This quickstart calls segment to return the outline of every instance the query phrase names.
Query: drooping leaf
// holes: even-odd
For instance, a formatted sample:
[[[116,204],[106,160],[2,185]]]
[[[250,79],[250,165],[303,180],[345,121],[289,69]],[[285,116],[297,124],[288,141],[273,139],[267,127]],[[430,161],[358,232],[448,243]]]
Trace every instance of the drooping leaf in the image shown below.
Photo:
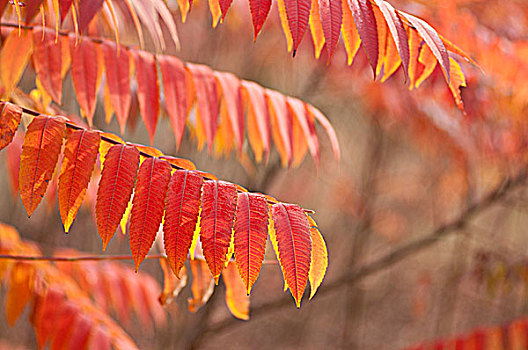
[[[142,163],[138,173],[138,181],[134,193],[132,211],[131,211],[129,232],[130,240],[130,246],[135,265],[136,272],[152,246],[162,221],[166,194],[171,174],[171,168],[170,164],[162,160],[155,158],[147,158]]]
[[[103,242],[103,251],[113,236],[124,214],[131,197],[134,186],[139,165],[139,152],[135,147],[119,144],[111,147],[108,151],[105,157],[104,164],[97,194],[96,209],[96,217],[98,232]]]
[[[293,42],[293,56],[295,56],[298,47],[304,35],[307,28],[309,19],[311,4],[311,0],[285,0],[285,8],[289,27]]]
[[[310,12],[309,24],[315,51],[315,58],[319,59],[322,50],[325,44],[325,38],[321,21],[319,5],[319,0],[312,0],[312,4]]]
[[[180,276],[180,271],[187,259],[192,241],[198,218],[200,206],[201,194],[203,179],[198,173],[186,170],[177,170],[172,175],[166,197],[165,211],[166,211],[163,227],[164,235],[164,243],[168,261],[171,268],[177,276]]]
[[[428,23],[417,17],[407,14],[403,14],[407,20],[411,23],[418,32],[425,42],[429,47],[437,59],[444,73],[449,84],[449,71],[450,73],[449,64],[449,56],[447,51],[441,39],[435,29],[431,27]]]
[[[11,143],[21,121],[22,112],[22,108],[16,105],[12,104],[8,102],[0,102],[0,150],[1,150]]]
[[[6,95],[10,95],[20,79],[24,70],[28,63],[33,47],[33,39],[30,31],[24,30],[20,32],[16,30],[12,30],[4,41],[0,54],[0,76]]]
[[[217,127],[218,109],[219,102],[217,92],[217,84],[212,71],[209,67],[202,65],[188,64],[187,67],[192,75],[195,89],[199,115],[201,123],[204,129],[205,135],[208,145],[208,150],[211,151]]]
[[[23,204],[30,217],[39,204],[46,191],[48,184],[52,177],[57,163],[62,144],[65,127],[64,120],[46,116],[38,116],[33,119],[27,129],[21,156],[19,178],[19,188]]]
[[[99,50],[98,46],[90,40],[82,37],[78,43],[76,37],[70,36],[70,46],[72,63],[71,64],[71,71],[73,83],[76,92],[77,100],[85,117],[87,118],[89,125],[92,125],[96,104],[97,83],[98,77],[99,63],[97,50]]]
[[[255,158],[257,162],[261,162],[264,154],[266,160],[269,155],[271,134],[270,125],[270,118],[267,106],[264,90],[263,88],[255,83],[248,81],[243,81],[242,85],[246,93],[249,106],[248,109],[248,126],[247,124],[249,142],[255,154]]]
[[[418,62],[420,62],[424,67],[420,75],[416,80],[415,87],[418,88],[433,72],[437,65],[437,61],[435,57],[430,49],[427,45],[423,45],[420,51],[418,58]]]
[[[290,29],[286,12],[286,9],[285,0],[277,0],[277,4],[282,28],[284,34],[287,42],[287,48],[288,52],[292,52],[293,42],[292,35]]]
[[[165,55],[158,55],[157,58],[162,75],[163,89],[165,102],[165,106],[167,110],[175,137],[177,146],[179,149],[184,132],[187,115],[186,86],[185,71],[183,64],[179,59],[173,56]]]
[[[378,43],[378,36],[374,12],[373,11],[372,6],[369,0],[347,0],[352,15],[368,59],[374,73],[375,75],[378,61],[378,54],[379,50]]]
[[[321,21],[326,44],[326,48],[328,53],[328,60],[329,62],[335,50],[340,36],[342,21],[342,9],[340,0],[318,0]]]
[[[53,100],[59,104],[61,104],[62,96],[62,78],[61,74],[62,62],[62,40],[56,40],[55,32],[47,28],[37,27],[33,29],[33,39],[34,45],[33,58],[33,62],[37,76],[43,87]]]
[[[191,288],[192,297],[188,299],[188,307],[189,311],[194,312],[198,311],[209,299],[214,291],[215,284],[213,279],[210,273],[206,262],[202,260],[191,260],[190,265],[193,278]]]
[[[229,310],[234,317],[243,320],[249,320],[249,315],[250,299],[248,294],[246,294],[246,288],[239,275],[237,272],[237,268],[233,262],[229,262],[222,275],[223,280],[226,288],[225,293],[225,299]]]
[[[384,82],[393,75],[402,63],[400,56],[395,43],[391,36],[387,40],[387,46],[385,56],[383,61],[384,69],[384,73],[381,79],[382,84]],[[407,67],[404,74],[408,77],[408,67]]]
[[[449,88],[455,99],[458,108],[464,113],[464,105],[462,100],[461,95],[460,87],[466,87],[466,81],[464,75],[460,66],[454,59],[450,57],[450,77]]]
[[[385,57],[386,47],[387,38],[389,37],[389,29],[382,13],[378,7],[372,6],[375,19],[377,35],[378,39],[378,58],[375,75],[378,76],[380,73],[383,63],[383,58]]]
[[[420,47],[422,40],[416,31],[410,29],[409,34],[409,51],[410,55],[409,66],[409,70],[408,72],[410,80],[409,90],[413,89],[418,78],[418,60],[420,51]]]
[[[254,39],[255,41],[267,17],[271,7],[271,0],[249,0],[249,4],[252,21],[254,29]]]
[[[352,64],[353,60],[357,53],[361,44],[361,40],[352,15],[350,7],[348,5],[348,0],[342,0],[342,13],[343,17],[342,24],[342,31],[343,39],[348,58],[347,62],[348,66]]]
[[[222,90],[222,103],[225,105],[236,143],[238,146],[239,152],[242,152],[242,149],[244,141],[244,119],[240,81],[237,77],[230,73],[220,72],[215,72],[214,74]]]
[[[222,15],[221,19],[223,21],[226,15],[228,10],[231,5],[233,0],[218,0]]]
[[[138,85],[138,98],[141,115],[147,129],[150,139],[150,141],[152,144],[157,125],[159,112],[159,88],[157,78],[157,71],[156,67],[155,56],[145,51],[136,50],[131,52],[135,63],[136,78]]]
[[[294,120],[298,122],[311,154],[315,162],[317,166],[319,162],[319,143],[317,134],[315,128],[315,118],[308,113],[306,106],[304,102],[296,98],[288,97],[287,100],[288,107],[290,108],[290,112],[293,116]]]
[[[268,111],[271,118],[273,140],[280,154],[283,166],[287,165],[291,166],[293,159],[292,127],[292,117],[287,107],[285,96],[273,90],[266,90],[266,96],[268,103]]]
[[[26,16],[25,20],[26,24],[29,24],[37,14],[41,5],[43,1],[44,0],[32,0],[34,1],[25,2],[25,10]]]
[[[408,72],[409,62],[409,50],[408,39],[406,31],[402,21],[390,3],[382,0],[375,0],[385,19],[389,28],[393,38],[401,60],[404,73],[407,77]],[[384,68],[387,70],[387,67]]]
[[[272,206],[272,213],[276,235],[278,250],[279,254],[278,258],[283,270],[284,278],[295,300],[297,307],[300,307],[301,299],[308,281],[311,258],[312,245],[310,233],[310,227],[303,209],[296,205],[290,204],[277,203]]]
[[[8,325],[13,326],[23,311],[25,307],[32,297],[31,289],[31,285],[34,281],[35,270],[30,264],[23,262],[19,262],[14,264],[11,270],[11,275],[9,281],[9,287],[5,299],[5,306],[6,318]]]
[[[60,21],[61,25],[62,23],[70,9],[72,4],[73,0],[59,0],[60,14]]]
[[[100,137],[99,132],[83,130],[74,130],[66,141],[58,187],[59,209],[65,232],[68,233],[69,229],[75,218],[85,195],[94,167],[97,157],[100,141]]]
[[[311,288],[310,299],[312,299],[325,276],[328,265],[328,254],[326,244],[314,220],[309,215],[307,216],[310,226],[310,231],[312,243],[311,264],[309,272],[309,279]]]
[[[181,278],[176,278],[176,277],[173,271],[170,267],[168,261],[164,258],[160,258],[160,265],[162,269],[163,273],[163,289],[158,299],[161,305],[164,306],[171,303],[179,294],[186,285],[188,279],[185,266],[183,266],[183,272]]]
[[[127,50],[120,46],[119,51],[117,45],[108,41],[104,41],[101,47],[104,55],[104,59],[106,79],[106,85],[108,89],[111,105],[114,109],[122,134],[124,132],[131,105],[130,82],[130,59]]]
[[[101,8],[105,0],[92,0],[90,1],[79,1],[78,3],[79,25],[80,32],[84,32],[87,27],[96,14]]]
[[[221,181],[208,181],[204,182],[202,193],[201,207],[200,238],[205,259],[214,278],[217,284],[220,275],[224,267],[231,239],[237,201],[237,193],[236,188],[233,184]]]
[[[262,195],[245,192],[240,192],[238,196],[237,211],[234,226],[234,234],[235,262],[245,287],[245,291],[249,294],[253,285],[257,279],[263,262],[265,252],[268,229],[268,213],[269,207],[266,199]]]
[[[335,130],[332,125],[324,115],[316,108],[311,105],[306,105],[310,118],[315,118],[321,125],[325,130],[330,140],[335,159],[338,160],[340,159],[340,149],[337,137]]]

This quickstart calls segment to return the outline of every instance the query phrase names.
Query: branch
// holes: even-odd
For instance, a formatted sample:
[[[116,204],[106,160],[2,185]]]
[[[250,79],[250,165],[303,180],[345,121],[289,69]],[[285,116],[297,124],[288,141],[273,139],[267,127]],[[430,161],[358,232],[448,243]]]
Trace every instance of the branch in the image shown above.
[[[0,254],[0,260],[10,260],[33,261],[43,261],[66,262],[89,261],[116,260],[131,260],[133,259],[131,255],[98,255],[76,256],[71,257],[65,256],[36,256],[16,255]],[[166,256],[162,254],[153,254],[145,257],[145,259],[153,259],[166,258]]]
[[[526,169],[523,169],[517,176],[510,178],[502,183],[476,203],[470,206],[454,220],[435,229],[426,235],[422,237],[404,245],[364,266],[345,274],[333,281],[322,285],[318,291],[319,296],[337,290],[342,287],[357,282],[366,277],[381,271],[394,265],[399,262],[424,250],[432,246],[442,239],[458,231],[465,226],[467,222],[505,197],[514,190],[524,185],[528,177]],[[291,297],[282,297],[279,299],[258,305],[251,310],[251,318],[264,315],[270,312],[281,308],[291,303]],[[205,330],[204,333],[215,333],[220,332],[233,326],[243,324],[230,317],[215,323]]]

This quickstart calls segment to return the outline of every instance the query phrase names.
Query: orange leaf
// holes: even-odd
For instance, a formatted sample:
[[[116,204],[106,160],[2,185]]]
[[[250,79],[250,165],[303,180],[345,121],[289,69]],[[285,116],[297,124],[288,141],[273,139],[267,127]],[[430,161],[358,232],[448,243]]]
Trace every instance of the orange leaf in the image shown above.
[[[183,272],[182,277],[178,279],[176,277],[171,269],[167,260],[163,258],[160,258],[160,265],[162,269],[163,273],[163,289],[158,299],[161,305],[164,306],[169,304],[178,296],[181,291],[186,285],[188,279],[185,266],[183,266]]]
[[[19,188],[23,204],[30,217],[39,204],[46,191],[48,184],[52,177],[57,163],[62,144],[65,127],[64,119],[58,118],[54,118],[46,116],[38,116],[33,119],[27,129],[21,156],[19,178]]]
[[[177,148],[179,148],[183,137],[187,116],[186,84],[185,75],[185,70],[182,62],[177,57],[166,55],[158,55],[157,57],[162,75],[163,88],[164,94],[165,106],[169,116],[176,141]]]
[[[317,134],[315,128],[315,122],[314,118],[311,118],[306,108],[306,104],[302,101],[298,99],[289,97],[288,96],[287,101],[288,107],[290,108],[290,112],[298,123],[301,129],[311,154],[317,166],[319,162],[319,143]]]
[[[56,103],[61,104],[62,96],[62,77],[61,73],[62,65],[62,40],[56,40],[55,32],[47,28],[36,27],[32,32],[34,48],[33,55],[33,62],[36,74],[42,86]]]
[[[129,234],[130,238],[130,246],[135,265],[136,272],[152,246],[162,220],[164,209],[165,197],[170,179],[171,167],[167,162],[154,158],[148,158],[143,161],[139,170],[137,183],[134,194],[130,222]]]
[[[248,294],[246,294],[246,288],[238,273],[234,263],[230,262],[227,266],[222,275],[225,286],[226,287],[225,296],[226,303],[232,315],[238,319],[249,320],[249,316],[250,298]]]
[[[209,299],[214,291],[215,283],[208,270],[208,267],[205,261],[201,260],[191,260],[190,265],[193,278],[191,287],[192,297],[188,299],[188,307],[189,311],[194,312],[198,311]]]
[[[376,75],[379,75],[383,62],[386,52],[386,44],[388,31],[388,27],[385,21],[384,17],[379,8],[374,6],[373,11],[376,22],[376,27],[378,39],[378,60],[376,68]]]
[[[319,59],[322,49],[325,43],[325,38],[321,21],[319,5],[319,0],[312,0],[312,3],[310,12],[309,23],[313,41],[315,53],[315,58]]]
[[[410,83],[409,90],[413,89],[418,78],[418,58],[420,50],[420,46],[422,41],[416,30],[410,28],[409,33],[409,50],[410,54],[409,69],[409,73]]]
[[[268,230],[268,213],[269,207],[267,201],[262,195],[247,192],[243,192],[238,194],[237,212],[234,225],[234,235],[235,261],[242,280],[245,286],[245,290],[248,295],[260,272],[264,257]]]
[[[403,14],[405,17],[416,29],[425,42],[429,47],[438,61],[444,72],[447,81],[449,84],[449,77],[450,67],[449,56],[447,51],[441,39],[435,29],[431,27],[428,23],[417,17],[407,14]]]
[[[221,181],[208,181],[204,182],[202,193],[202,206],[200,226],[200,238],[205,259],[214,278],[217,284],[220,275],[224,267],[232,235],[233,222],[235,215],[237,200],[237,193],[236,188],[233,184]]]
[[[132,55],[134,59],[135,65],[136,78],[138,86],[138,98],[141,115],[146,127],[151,143],[152,143],[157,126],[159,110],[159,88],[157,78],[157,71],[156,67],[155,56],[145,51],[133,51]]]
[[[96,217],[98,232],[103,242],[103,250],[105,250],[107,245],[113,236],[125,212],[133,190],[139,165],[139,152],[135,147],[119,144],[111,147],[108,151],[105,157],[104,164],[97,194],[96,209]]]
[[[22,108],[16,105],[12,104],[8,102],[0,102],[0,151],[12,142],[17,129],[21,121]]]
[[[303,209],[296,205],[289,204],[277,203],[272,206],[272,213],[277,242],[277,247],[279,254],[278,258],[281,265],[285,281],[291,292],[297,306],[300,307],[301,299],[308,281],[311,258],[312,245],[310,233],[310,227]]]
[[[59,203],[59,210],[66,234],[67,233],[76,216],[85,195],[94,167],[97,157],[100,141],[100,135],[97,131],[75,130],[71,134],[66,142],[59,181],[58,191]]]
[[[180,270],[183,266],[188,256],[199,214],[200,203],[203,178],[198,173],[186,170],[176,170],[172,176],[169,185],[166,198],[165,217],[163,227],[165,249],[170,266],[176,275],[180,277]]]
[[[19,81],[29,60],[30,55],[31,55],[33,42],[31,32],[26,30],[21,32],[14,30],[12,30],[5,40],[0,53],[0,77],[7,96],[9,96]]]
[[[415,86],[417,88],[432,74],[437,65],[437,61],[435,57],[430,49],[427,45],[423,45],[419,55],[418,60],[424,67],[419,77],[416,79]]]
[[[323,237],[318,229],[317,224],[308,214],[307,216],[310,226],[310,231],[312,243],[311,263],[309,273],[309,279],[311,288],[310,299],[312,299],[325,276],[328,265],[328,254],[326,244]]]
[[[275,144],[281,156],[282,164],[284,167],[286,165],[291,166],[293,159],[292,125],[292,117],[287,107],[285,96],[273,90],[266,90],[266,96],[268,103],[268,107],[269,115],[271,116],[272,134]]]
[[[256,161],[259,162],[262,160],[263,152],[267,159],[269,155],[270,147],[270,118],[265,97],[264,89],[256,83],[248,81],[242,81],[242,85],[247,95],[248,105],[248,136],[249,142],[254,152]]]
[[[234,138],[238,147],[240,153],[242,149],[244,141],[244,119],[242,98],[240,88],[240,81],[237,77],[230,73],[220,72],[213,72],[222,90],[222,101],[227,111],[231,128],[234,134]]]
[[[290,29],[286,12],[286,9],[285,0],[278,0],[277,5],[279,10],[279,14],[281,22],[282,29],[285,36],[286,37],[288,53],[292,50],[293,42],[292,35]]]
[[[347,64],[350,65],[352,64],[353,60],[356,55],[361,43],[360,37],[352,16],[351,10],[348,5],[348,0],[342,0],[342,13],[343,17],[342,30],[343,39],[348,59]]]
[[[5,307],[7,323],[11,326],[13,326],[21,314],[27,304],[32,298],[33,294],[34,270],[31,264],[20,262],[12,266],[11,274],[9,281],[9,289],[7,292],[5,299]]]
[[[77,95],[77,99],[82,111],[83,115],[87,118],[89,125],[93,125],[93,117],[96,105],[96,101],[98,70],[98,46],[89,39],[81,38],[78,46],[76,37],[70,36],[71,66],[71,73],[74,87]]]
[[[104,62],[106,73],[106,85],[108,89],[111,103],[116,115],[120,128],[122,134],[124,132],[131,105],[130,82],[130,59],[127,51],[124,47],[120,47],[118,52],[117,45],[105,40],[101,46],[104,56]]]

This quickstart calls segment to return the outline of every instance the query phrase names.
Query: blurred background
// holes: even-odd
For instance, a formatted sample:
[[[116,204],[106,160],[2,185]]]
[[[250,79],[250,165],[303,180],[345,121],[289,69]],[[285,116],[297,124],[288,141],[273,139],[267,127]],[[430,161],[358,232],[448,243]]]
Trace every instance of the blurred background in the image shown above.
[[[255,43],[247,1],[235,0],[223,23],[214,28],[206,1],[195,2],[185,24],[181,22],[175,1],[167,2],[175,15],[182,50],[169,46],[166,51],[188,62],[201,63],[309,102],[324,112],[336,130],[342,153],[340,162],[334,160],[327,136],[318,129],[322,146],[321,163],[318,168],[309,156],[297,169],[282,168],[275,148],[266,164],[242,162],[235,156],[216,156],[197,150],[195,138],[187,131],[178,151],[167,118],[161,118],[153,145],[167,154],[191,159],[199,169],[246,187],[316,211],[314,217],[326,241],[329,254],[329,269],[321,287],[312,300],[305,299],[298,310],[289,293],[284,293],[281,271],[277,264],[265,264],[252,292],[250,321],[233,319],[225,305],[222,281],[207,304],[195,313],[187,311],[188,288],[184,289],[174,302],[166,307],[167,324],[147,330],[136,320],[123,327],[142,349],[187,348],[306,348],[389,349],[402,348],[466,333],[474,329],[506,324],[528,313],[528,251],[526,247],[526,155],[527,60],[528,2],[511,0],[390,1],[395,7],[425,19],[447,38],[461,47],[481,66],[462,65],[469,86],[462,91],[465,112],[458,109],[438,67],[421,87],[410,92],[401,69],[384,84],[374,80],[362,49],[349,68],[342,41],[330,63],[326,63],[326,52],[316,61],[309,31],[294,58],[288,53],[275,1],[262,31]],[[0,221],[16,227],[24,239],[36,240],[46,254],[59,247],[69,247],[100,255],[102,245],[88,204],[81,210],[68,236],[64,234],[54,195],[49,193],[44,202],[29,220],[18,196],[13,196],[8,156],[3,151],[0,173]],[[8,327],[0,308],[0,337],[9,347],[34,348],[35,336],[25,316],[12,328]],[[144,124],[137,118],[137,104],[123,137],[127,141],[150,144]],[[71,114],[79,113],[69,72],[64,83],[62,109]],[[119,134],[117,121],[106,124],[101,95],[93,122],[96,128]],[[129,250],[126,236],[116,234],[105,254],[128,254]],[[146,261],[141,268],[162,282],[162,273],[156,261]],[[34,71],[27,68],[19,87],[27,92],[34,88]],[[122,31],[123,43],[137,45],[137,38]],[[265,258],[275,260],[273,249],[268,247]],[[157,50],[147,41],[147,49]]]

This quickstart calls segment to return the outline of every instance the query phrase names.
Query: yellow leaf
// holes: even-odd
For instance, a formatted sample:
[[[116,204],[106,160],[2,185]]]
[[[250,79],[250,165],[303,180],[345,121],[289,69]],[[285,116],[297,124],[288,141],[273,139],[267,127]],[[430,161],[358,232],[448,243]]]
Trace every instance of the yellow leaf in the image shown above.
[[[210,11],[212,16],[212,24],[213,28],[216,28],[220,20],[221,16],[221,11],[220,6],[218,0],[208,0],[209,6]]]
[[[342,31],[343,39],[348,58],[347,64],[351,65],[359,49],[361,42],[350,8],[348,6],[348,0],[342,0],[342,10],[343,18]]]
[[[309,279],[311,288],[310,299],[314,296],[324,277],[328,266],[328,254],[326,244],[323,237],[318,229],[315,221],[308,215],[307,215],[310,225],[310,229],[312,244],[311,263],[309,273]]]
[[[293,45],[293,40],[289,26],[287,17],[286,12],[285,4],[284,0],[278,0],[279,16],[280,14],[281,23],[284,34],[286,38],[287,44],[288,52],[291,52]]]
[[[188,299],[188,307],[189,311],[194,312],[198,311],[210,298],[214,290],[214,281],[208,267],[207,263],[203,260],[191,260],[190,265],[193,277],[193,279],[191,287],[192,297]]]
[[[325,43],[325,39],[320,18],[318,0],[312,0],[312,4],[310,13],[309,22],[310,27],[313,41],[314,45],[315,55],[316,59],[319,59],[322,50]]]

